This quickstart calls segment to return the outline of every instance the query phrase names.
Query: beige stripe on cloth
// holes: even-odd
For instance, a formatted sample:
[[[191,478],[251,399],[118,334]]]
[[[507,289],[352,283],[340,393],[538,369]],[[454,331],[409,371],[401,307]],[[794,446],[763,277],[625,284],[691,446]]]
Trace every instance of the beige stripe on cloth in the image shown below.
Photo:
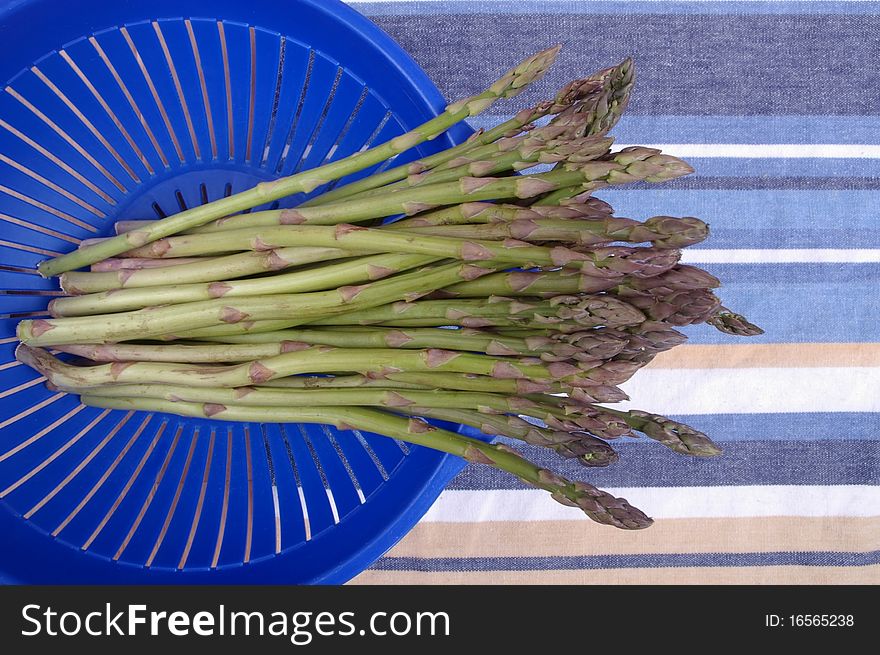
[[[403,571],[367,570],[352,580],[350,584],[479,584],[486,585],[511,584],[740,584],[880,584],[880,564],[862,567],[780,566],[756,567],[626,569],[515,571],[445,572],[428,573]]]
[[[880,343],[786,343],[782,344],[703,345],[683,345],[658,355],[648,367],[668,369],[757,368],[849,367],[880,367]]]
[[[669,519],[658,520],[650,529],[638,531],[620,531],[586,521],[507,522],[449,523],[421,522],[387,554],[393,557],[506,557],[705,553],[791,552],[808,551],[865,552],[880,550],[880,517],[830,517],[788,517]]]

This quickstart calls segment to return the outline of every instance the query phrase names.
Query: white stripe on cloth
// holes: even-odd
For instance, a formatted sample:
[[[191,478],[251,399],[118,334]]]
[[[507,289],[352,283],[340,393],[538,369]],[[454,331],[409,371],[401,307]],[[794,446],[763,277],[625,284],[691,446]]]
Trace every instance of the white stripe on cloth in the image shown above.
[[[679,144],[644,144],[643,147],[660,149],[667,154],[679,157],[726,158],[814,158],[855,159],[880,159],[880,145],[868,144],[791,144],[781,143],[777,144],[693,143],[681,143]],[[615,150],[631,146],[616,144]]]
[[[734,414],[842,412],[880,412],[880,367],[827,367],[805,368],[786,368],[644,369],[620,387],[631,397],[630,401],[614,406],[646,409],[659,414]]]
[[[880,263],[880,249],[721,249],[701,248],[701,249],[684,249],[681,261],[688,264],[747,264],[790,263]]]
[[[700,518],[771,517],[775,516],[826,517],[842,516],[863,517],[880,515],[880,486],[858,485],[834,486],[789,486],[666,487],[612,488],[605,490],[618,497],[623,497],[655,519]],[[577,510],[557,503],[543,490],[445,490],[424,517],[422,522],[453,522],[590,520]]]

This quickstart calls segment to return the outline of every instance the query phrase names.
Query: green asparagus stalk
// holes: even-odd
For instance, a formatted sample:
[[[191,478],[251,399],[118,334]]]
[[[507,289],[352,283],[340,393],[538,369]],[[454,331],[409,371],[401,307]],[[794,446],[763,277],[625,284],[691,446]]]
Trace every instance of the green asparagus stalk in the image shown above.
[[[416,389],[425,390],[435,387],[403,382],[396,382],[384,376],[361,374],[346,374],[344,375],[300,375],[272,380],[262,383],[260,387],[296,389],[337,389],[366,387],[371,388],[394,389]]]
[[[219,221],[213,229],[228,231],[246,226],[253,228],[276,225],[332,225],[361,222],[397,214],[413,215],[443,205],[455,205],[468,202],[517,198],[529,199],[559,188],[585,184],[591,189],[637,181],[663,182],[694,172],[686,162],[651,148],[630,147],[593,161],[571,163],[546,173],[508,177],[465,177],[455,181],[395,190],[372,197],[345,200],[332,204],[261,212],[251,215],[230,216]],[[148,231],[159,225],[159,221],[139,231],[131,232],[83,249],[79,252],[102,246],[109,241]],[[135,253],[142,252],[149,256],[164,247],[140,248],[133,244],[123,252]]]
[[[608,413],[618,417],[635,430],[640,432],[678,453],[702,457],[715,456],[721,454],[722,450],[703,433],[687,425],[662,416],[638,410],[622,411],[609,408],[602,408]]]
[[[189,209],[161,220],[143,229],[118,235],[99,244],[41,262],[38,269],[43,276],[49,277],[98,262],[179,232],[275,200],[302,192],[307,193],[329,182],[367,168],[439,135],[454,124],[485,111],[498,99],[512,97],[521,92],[530,83],[542,77],[554,60],[559,50],[558,46],[533,55],[509,71],[482,93],[450,104],[441,114],[416,128],[381,145],[325,165],[273,181],[261,183],[250,189],[210,203]]]
[[[402,231],[387,231],[344,224],[334,226],[291,226],[244,228],[216,233],[178,236],[157,241],[149,246],[131,252],[158,257],[176,257],[183,253],[203,255],[223,253],[233,250],[271,250],[295,244],[348,250],[359,252],[396,252],[472,261],[496,260],[501,262],[526,263],[534,262],[538,265],[559,266],[589,259],[587,255],[572,252],[561,246],[550,248],[522,243],[501,243],[421,235]]]
[[[493,415],[466,409],[447,409],[431,407],[405,408],[395,408],[397,413],[441,420],[470,426],[481,430],[484,434],[505,437],[522,441],[528,444],[552,449],[563,457],[576,459],[580,464],[590,467],[605,467],[617,461],[619,457],[616,451],[605,441],[581,432],[566,432],[538,427],[516,416],[508,415]]]
[[[505,379],[529,378],[562,381],[572,386],[589,386],[593,384],[615,384],[621,375],[617,369],[607,374],[601,367],[585,370],[561,362],[524,364],[503,358],[435,349],[409,351],[393,349],[338,349],[327,347],[310,347],[295,349],[280,355],[241,364],[214,366],[152,362],[121,362],[84,367],[68,365],[42,349],[20,344],[16,351],[16,358],[42,374],[56,386],[66,388],[85,388],[116,384],[169,384],[205,387],[235,387],[259,384],[279,378],[307,373],[361,372],[444,371],[485,375]]]
[[[569,359],[582,352],[578,347],[546,338],[529,339],[505,337],[488,332],[474,329],[446,330],[416,328],[401,330],[378,327],[359,327],[355,330],[345,331],[305,327],[292,329],[225,337],[214,339],[229,344],[277,344],[283,341],[296,341],[316,345],[326,345],[345,348],[382,347],[414,349],[431,348],[451,349],[486,353],[493,356],[546,355],[555,358]],[[119,352],[119,361],[127,361],[126,350],[104,349],[104,353]],[[626,338],[618,340],[622,349],[626,342]],[[173,361],[193,361],[189,360],[168,360]]]
[[[635,296],[663,297],[682,290],[717,288],[721,281],[701,269],[686,265],[666,266],[675,259],[665,258],[662,250],[655,251],[642,268],[631,271],[630,276],[623,279],[601,278],[594,276],[569,274],[565,271],[550,271],[536,272],[522,271],[495,273],[473,281],[454,285],[438,291],[435,296],[443,298],[459,298],[486,297],[494,295],[510,297],[527,296],[546,298],[562,294],[593,293],[608,291],[623,297]],[[646,277],[645,273],[652,273],[660,269],[666,269],[657,274]]]
[[[630,428],[614,416],[585,404],[556,402],[552,403],[499,394],[458,391],[353,388],[343,389],[295,389],[255,387],[217,388],[190,387],[171,384],[115,384],[101,387],[72,387],[58,386],[60,390],[97,396],[123,398],[156,398],[174,402],[178,401],[264,407],[364,406],[381,407],[393,411],[416,407],[427,407],[445,409],[465,409],[486,414],[503,414],[526,415],[546,422],[561,423],[575,430],[595,431],[602,436],[612,438],[630,433]]]
[[[560,241],[583,246],[591,246],[616,241],[644,242],[651,241],[655,247],[668,248],[682,248],[704,240],[708,234],[707,225],[698,219],[690,217],[679,219],[658,216],[649,219],[644,225],[631,220],[615,218],[574,220],[560,219],[526,219],[475,225],[453,225],[420,227],[408,226],[405,231],[412,233],[471,239],[488,239],[492,240],[517,239],[529,242]]]
[[[351,259],[335,264],[330,264],[316,268],[259,278],[163,287],[150,287],[112,290],[106,292],[53,299],[49,304],[49,312],[55,317],[93,315],[135,310],[151,306],[176,304],[221,298],[228,298],[309,292],[336,288],[341,286],[382,279],[397,273],[437,262],[437,258],[402,253],[398,254],[385,254]]]
[[[566,393],[572,400],[583,403],[606,402],[617,402],[628,399],[625,393],[613,385],[597,384],[581,387],[574,387],[556,380],[540,380],[501,378],[483,375],[427,371],[406,371],[398,372],[384,371],[380,373],[327,376],[292,376],[264,382],[260,386],[292,389],[313,388],[337,389],[342,388],[365,387],[392,389],[440,389],[521,395],[540,393]]]
[[[378,306],[404,299],[413,299],[434,289],[490,272],[488,268],[467,264],[453,263],[394,276],[390,278],[356,286],[347,286],[332,290],[299,294],[285,294],[229,299],[222,298],[97,316],[26,320],[19,323],[17,329],[19,340],[34,346],[64,344],[112,342],[163,336],[207,326],[236,325],[247,330],[251,323],[265,319],[280,319],[283,327],[292,327],[324,316]]]
[[[184,264],[198,263],[203,260],[196,258],[166,259],[161,260],[150,258],[111,258],[91,265],[90,271],[95,272],[101,272],[125,270],[135,270],[176,266]]]
[[[279,341],[263,343],[210,345],[170,344],[166,345],[125,343],[121,344],[64,344],[55,346],[53,350],[75,355],[96,362],[134,362],[211,363],[245,362],[279,355],[289,351],[298,342]]]
[[[588,198],[593,189],[589,189],[585,190],[583,186],[570,186],[560,188],[550,192],[535,200],[531,206],[537,208],[557,206],[566,206],[577,205]]]
[[[382,325],[424,322],[431,325],[458,325],[470,328],[487,327],[506,320],[520,318],[525,321],[541,323],[545,325],[566,323],[580,326],[579,332],[586,327],[637,325],[645,320],[644,315],[627,304],[612,297],[579,295],[575,296],[564,296],[560,295],[547,300],[495,298],[472,300],[424,300],[412,303],[398,302],[363,310],[348,312],[344,315],[311,321],[311,325]]]
[[[221,257],[198,258],[196,262],[176,266],[135,270],[121,270],[102,272],[70,272],[60,275],[60,287],[69,294],[82,294],[95,293],[117,289],[163,286],[228,280],[246,276],[272,272],[303,265],[345,258],[363,254],[335,248],[311,248],[291,247],[261,252],[247,252]]]
[[[510,331],[511,336],[521,331],[528,332],[545,329],[546,335],[580,333],[585,329],[584,323],[568,320],[556,321],[543,316],[506,315],[487,316],[479,318],[471,317],[463,317],[459,319],[450,319],[439,316],[428,318],[409,318],[389,320],[378,323],[363,320],[358,312],[353,311],[337,315],[336,320],[328,317],[304,321],[274,320],[258,321],[221,325],[178,332],[174,334],[158,337],[162,340],[186,339],[191,340],[217,339],[222,341],[232,336],[280,330],[308,322],[309,326],[328,327],[355,327],[367,325],[372,326],[380,325],[387,328],[447,328],[479,325],[500,334]]]
[[[553,219],[578,219],[585,218],[600,219],[609,218],[614,211],[607,204],[595,198],[590,198],[588,202],[567,206],[541,207],[530,206],[526,207],[509,204],[485,202],[471,202],[439,208],[395,221],[384,226],[387,229],[408,229],[412,227],[426,227],[444,225],[480,224],[518,220]]]
[[[527,484],[549,491],[554,499],[563,504],[579,508],[595,521],[623,529],[641,529],[650,526],[653,521],[623,499],[616,498],[585,483],[569,481],[556,474],[533,465],[504,444],[490,444],[437,428],[417,419],[407,419],[380,411],[361,408],[318,407],[310,408],[267,408],[209,404],[174,402],[141,398],[134,399],[108,398],[87,395],[82,397],[82,402],[89,406],[130,410],[159,411],[178,415],[229,421],[262,422],[269,417],[276,422],[298,422],[330,424],[340,429],[356,429],[373,432],[459,456],[471,462],[489,465],[514,475]]]

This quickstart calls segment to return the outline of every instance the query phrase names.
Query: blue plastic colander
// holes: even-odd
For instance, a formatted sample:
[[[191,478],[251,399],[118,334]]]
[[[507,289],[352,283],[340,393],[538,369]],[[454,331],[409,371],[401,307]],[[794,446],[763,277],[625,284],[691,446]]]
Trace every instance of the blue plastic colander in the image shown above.
[[[75,396],[48,391],[33,370],[14,362],[15,326],[19,318],[43,315],[49,297],[58,294],[57,281],[41,279],[34,270],[38,260],[73,249],[80,239],[110,234],[115,219],[161,217],[247,188],[257,182],[318,165],[388,139],[425,120],[444,105],[440,94],[416,64],[381,30],[336,0],[152,0],[148,3],[129,0],[13,0],[0,3],[0,235],[0,581],[54,583],[339,583],[360,572],[411,528],[461,466],[459,460],[372,434],[295,424],[234,424],[83,407]],[[469,130],[464,126],[418,150],[421,156],[465,138]]]

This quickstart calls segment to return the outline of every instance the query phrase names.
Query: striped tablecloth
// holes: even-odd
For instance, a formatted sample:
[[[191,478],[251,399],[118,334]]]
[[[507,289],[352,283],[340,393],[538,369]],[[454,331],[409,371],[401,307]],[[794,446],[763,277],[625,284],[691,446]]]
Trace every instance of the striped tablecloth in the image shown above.
[[[554,70],[536,92],[496,110],[512,112],[573,78],[633,55],[639,76],[629,113],[614,131],[618,144],[655,145],[690,160],[698,174],[659,187],[601,192],[621,216],[696,215],[712,223],[712,239],[688,253],[688,259],[724,279],[723,301],[767,329],[764,337],[736,340],[704,326],[687,329],[691,341],[658,359],[626,386],[636,406],[682,418],[713,436],[726,450],[721,458],[704,461],[680,457],[649,441],[621,445],[621,461],[606,470],[563,468],[629,499],[657,519],[653,528],[632,534],[597,525],[510,478],[471,466],[455,479],[421,523],[395,549],[355,580],[364,583],[880,583],[880,249],[880,2],[760,1],[739,2],[692,1],[424,0],[351,3],[401,42],[451,99],[467,94],[528,53],[560,41],[566,46]],[[481,117],[474,125],[498,122],[500,115]]]

